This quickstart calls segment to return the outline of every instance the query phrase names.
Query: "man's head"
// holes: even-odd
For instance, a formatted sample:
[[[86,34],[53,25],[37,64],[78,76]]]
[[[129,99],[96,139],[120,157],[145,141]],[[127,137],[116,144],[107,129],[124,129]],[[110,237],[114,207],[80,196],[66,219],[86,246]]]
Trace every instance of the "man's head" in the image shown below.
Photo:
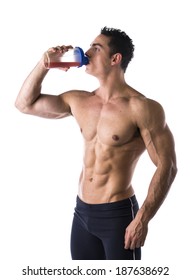
[[[132,40],[125,32],[120,30],[121,29],[109,28],[105,26],[101,30],[101,34],[110,38],[109,44],[108,44],[110,48],[110,56],[114,55],[115,53],[119,53],[122,55],[121,66],[121,67],[125,73],[127,67],[129,63],[133,57],[134,50],[134,46]]]

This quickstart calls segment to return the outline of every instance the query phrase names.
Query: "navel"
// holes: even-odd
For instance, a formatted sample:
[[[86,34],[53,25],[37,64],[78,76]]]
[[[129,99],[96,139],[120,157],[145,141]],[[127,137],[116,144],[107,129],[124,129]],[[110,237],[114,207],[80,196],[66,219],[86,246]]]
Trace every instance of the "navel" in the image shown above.
[[[112,138],[114,141],[118,141],[119,140],[119,136],[117,135],[113,135]]]

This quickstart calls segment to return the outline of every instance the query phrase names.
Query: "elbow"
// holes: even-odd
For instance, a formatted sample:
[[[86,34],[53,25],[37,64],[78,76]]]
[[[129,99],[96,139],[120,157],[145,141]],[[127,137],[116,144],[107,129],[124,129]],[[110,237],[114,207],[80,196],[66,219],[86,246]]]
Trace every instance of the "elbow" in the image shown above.
[[[174,180],[176,176],[177,175],[178,169],[176,163],[174,165],[174,162],[171,169],[171,173]]]
[[[24,108],[18,100],[16,100],[15,103],[16,110],[17,109],[22,112],[24,111]]]
[[[170,184],[169,182],[170,186],[171,185],[175,178],[177,174],[178,170],[176,163],[177,162],[173,162],[171,163],[170,164],[170,168],[168,170]]]
[[[21,101],[20,103],[18,99],[17,101],[16,99],[15,104],[16,110],[17,108],[20,112],[25,113],[27,113],[28,109],[27,110],[27,106],[25,106]]]
[[[20,112],[21,108],[20,103],[19,104],[18,100],[16,100],[14,106],[15,104],[16,110],[17,108]]]
[[[163,163],[156,167],[161,169],[159,170],[162,170],[161,173],[163,172],[163,177],[167,178],[166,181],[167,181],[167,185],[170,186],[173,182],[177,174],[178,170],[175,160],[174,162],[173,160],[169,161],[167,160],[164,165]]]

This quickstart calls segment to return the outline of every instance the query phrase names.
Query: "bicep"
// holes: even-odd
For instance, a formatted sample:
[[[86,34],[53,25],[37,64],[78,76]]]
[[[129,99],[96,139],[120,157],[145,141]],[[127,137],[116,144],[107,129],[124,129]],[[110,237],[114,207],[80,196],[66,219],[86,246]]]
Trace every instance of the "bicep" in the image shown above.
[[[175,154],[174,141],[173,136],[167,124],[165,119],[165,115],[164,111],[162,107],[159,103],[153,101],[149,101],[143,109],[144,109],[142,113],[141,118],[139,118],[139,124],[142,137],[149,155],[155,165],[164,164],[164,163],[168,164],[172,161],[175,162]]]
[[[174,163],[176,162],[175,155],[175,147],[173,136],[167,124],[161,128],[157,129],[155,128],[153,131],[145,130],[142,134],[145,144],[146,148],[151,159],[156,166],[160,165],[159,164],[163,165],[165,163],[169,163],[173,162]]]
[[[26,113],[34,115],[41,117],[48,118],[62,118],[71,115],[70,107],[66,102],[63,95],[53,95],[41,94],[37,100],[32,104],[28,107]]]

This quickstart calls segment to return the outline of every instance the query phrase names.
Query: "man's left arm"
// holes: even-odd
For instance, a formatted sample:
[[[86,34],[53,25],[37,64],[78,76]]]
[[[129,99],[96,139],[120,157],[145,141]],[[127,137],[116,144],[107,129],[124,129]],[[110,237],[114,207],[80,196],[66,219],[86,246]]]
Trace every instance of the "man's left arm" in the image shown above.
[[[153,101],[149,101],[146,105],[142,112],[139,116],[139,122],[137,116],[137,122],[141,132],[142,137],[144,141],[146,148],[151,159],[156,166],[156,170],[153,176],[149,186],[147,195],[135,218],[126,229],[125,238],[125,249],[132,249],[137,248],[143,246],[145,241],[148,230],[148,223],[156,213],[162,204],[166,197],[174,179],[176,175],[177,171],[175,150],[175,146],[173,136],[169,128],[165,122],[165,117],[164,112],[161,106],[157,103]]]

